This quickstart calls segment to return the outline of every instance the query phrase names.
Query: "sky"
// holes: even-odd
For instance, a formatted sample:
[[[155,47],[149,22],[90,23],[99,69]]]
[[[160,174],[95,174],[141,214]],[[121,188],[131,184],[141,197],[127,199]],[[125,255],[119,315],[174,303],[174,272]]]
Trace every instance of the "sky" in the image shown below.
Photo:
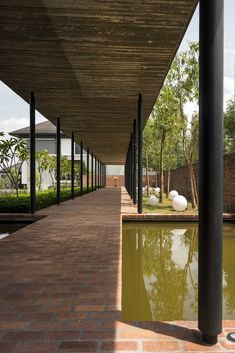
[[[0,131],[9,132],[29,125],[29,105],[23,100],[1,81],[0,82]],[[224,44],[225,48],[224,55],[224,107],[226,107],[226,101],[234,95],[234,71],[235,49],[235,0],[225,0],[225,33]],[[197,8],[183,40],[179,49],[179,51],[187,50],[189,41],[194,41],[198,40],[199,34],[199,12]],[[37,112],[36,115],[36,123],[46,120],[43,116]],[[186,109],[189,115],[192,113],[195,107],[189,105]]]

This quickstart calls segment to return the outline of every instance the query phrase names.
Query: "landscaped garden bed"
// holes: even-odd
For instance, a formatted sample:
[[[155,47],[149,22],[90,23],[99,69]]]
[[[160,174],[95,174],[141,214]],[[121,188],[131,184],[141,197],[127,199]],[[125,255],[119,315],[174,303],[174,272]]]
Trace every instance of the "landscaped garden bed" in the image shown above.
[[[0,213],[26,213],[30,212],[30,193],[20,192],[18,198],[15,193],[0,193]],[[36,211],[56,204],[56,193],[54,189],[37,192],[36,197]],[[71,188],[61,188],[61,202],[71,199]],[[74,197],[80,196],[80,188],[75,186],[74,193]],[[87,189],[85,186],[83,189],[83,194],[87,193]],[[90,190],[91,192],[91,187]]]
[[[146,213],[155,213],[170,214],[174,214],[179,213],[172,208],[172,200],[168,199],[164,193],[163,197],[163,201],[162,203],[158,203],[156,206],[152,206],[148,204],[149,198],[149,196],[144,195],[143,198],[143,212]],[[187,204],[187,208],[185,211],[179,212],[182,214],[198,215],[198,209],[194,209],[193,210],[192,205],[189,201]]]

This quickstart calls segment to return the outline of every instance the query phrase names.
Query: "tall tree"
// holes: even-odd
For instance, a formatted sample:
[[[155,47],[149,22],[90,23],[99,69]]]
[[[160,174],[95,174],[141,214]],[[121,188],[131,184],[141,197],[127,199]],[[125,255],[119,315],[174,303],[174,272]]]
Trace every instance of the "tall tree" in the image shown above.
[[[198,158],[195,153],[195,145],[197,138],[198,116],[196,113],[190,122],[185,111],[185,105],[189,103],[198,105],[199,101],[199,46],[198,42],[191,42],[189,45],[189,50],[182,52],[176,56],[168,75],[168,79],[177,97],[179,114],[182,122],[182,146],[185,160],[189,170],[191,190],[192,206],[194,209],[198,204],[198,195],[193,166],[193,164]]]
[[[37,179],[36,177],[38,189],[40,192],[42,189],[42,185],[44,177],[44,173],[48,168],[49,154],[47,150],[43,150],[35,153],[36,164],[37,172]]]
[[[158,139],[160,147],[159,152],[159,162],[160,184],[160,196],[159,200],[161,204],[163,202],[164,182],[164,162],[165,158],[168,159],[169,170],[170,166],[171,155],[178,136],[179,126],[180,120],[178,119],[177,102],[174,92],[172,88],[169,84],[168,80],[166,80],[154,107],[152,114],[154,120],[155,134],[155,138]]]

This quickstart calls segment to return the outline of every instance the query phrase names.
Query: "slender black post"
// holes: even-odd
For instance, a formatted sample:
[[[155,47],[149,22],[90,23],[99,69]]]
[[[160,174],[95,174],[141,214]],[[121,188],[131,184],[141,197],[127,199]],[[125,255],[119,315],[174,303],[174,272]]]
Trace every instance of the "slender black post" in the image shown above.
[[[102,188],[102,163],[100,160],[100,188]]]
[[[99,159],[99,186],[101,189],[101,162]]]
[[[72,131],[71,140],[71,197],[73,200],[74,196],[74,134]]]
[[[93,151],[91,154],[91,187],[93,192],[94,190],[94,174],[93,176],[94,172],[94,168],[93,164],[94,160]]]
[[[102,188],[102,163],[100,160],[100,188]]]
[[[97,162],[98,164],[97,165],[98,179],[98,189],[100,186],[100,163],[99,158]]]
[[[143,208],[142,203],[142,193],[143,195],[142,188],[142,171],[143,167],[142,154],[142,138],[143,118],[143,111],[142,96],[143,95],[139,94],[138,105],[138,213],[142,213]]]
[[[107,170],[106,165],[105,163],[104,170],[104,186],[106,189],[107,175]]]
[[[134,120],[133,129],[133,202],[135,206],[136,204],[136,119]]]
[[[97,188],[97,158],[95,155],[95,191]]]
[[[222,329],[222,245],[223,223],[223,51],[224,7],[223,0],[201,0],[200,5],[200,132],[199,139],[200,145],[199,212],[199,309],[198,314],[199,328],[202,333],[203,341],[209,344],[215,344],[217,341],[217,335],[221,333]]]
[[[89,148],[87,148],[87,194],[89,191]]]
[[[101,161],[101,186],[103,189],[103,164]]]
[[[130,196],[133,201],[133,135],[131,132],[130,143]]]
[[[127,188],[129,196],[130,196],[130,143],[129,146],[128,150],[127,165],[127,184],[128,188]]]
[[[34,94],[32,91],[30,94],[30,207],[31,213],[35,213],[36,207],[36,186],[35,181],[36,177],[35,168],[35,99]]]
[[[81,140],[80,147],[80,195],[83,195],[83,143]]]
[[[61,153],[61,145],[60,128],[60,120],[61,119],[57,118],[56,134],[57,146],[57,154],[56,158],[57,162],[57,167],[56,171],[57,179],[57,204],[60,204],[60,187],[61,169],[61,165],[60,161]]]

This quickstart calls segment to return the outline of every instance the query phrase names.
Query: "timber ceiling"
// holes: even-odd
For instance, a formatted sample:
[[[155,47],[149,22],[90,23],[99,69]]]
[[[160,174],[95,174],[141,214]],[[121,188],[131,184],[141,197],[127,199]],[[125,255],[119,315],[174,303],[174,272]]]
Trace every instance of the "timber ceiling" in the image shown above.
[[[29,0],[0,0],[0,79],[4,82],[24,99],[28,102],[30,90],[35,93],[37,110],[53,123],[60,117],[62,131],[68,135],[74,130],[76,142],[81,140],[106,164],[120,164],[124,163],[133,121],[136,117],[138,94],[143,93],[145,122],[149,116],[166,74],[195,8],[197,0]]]

